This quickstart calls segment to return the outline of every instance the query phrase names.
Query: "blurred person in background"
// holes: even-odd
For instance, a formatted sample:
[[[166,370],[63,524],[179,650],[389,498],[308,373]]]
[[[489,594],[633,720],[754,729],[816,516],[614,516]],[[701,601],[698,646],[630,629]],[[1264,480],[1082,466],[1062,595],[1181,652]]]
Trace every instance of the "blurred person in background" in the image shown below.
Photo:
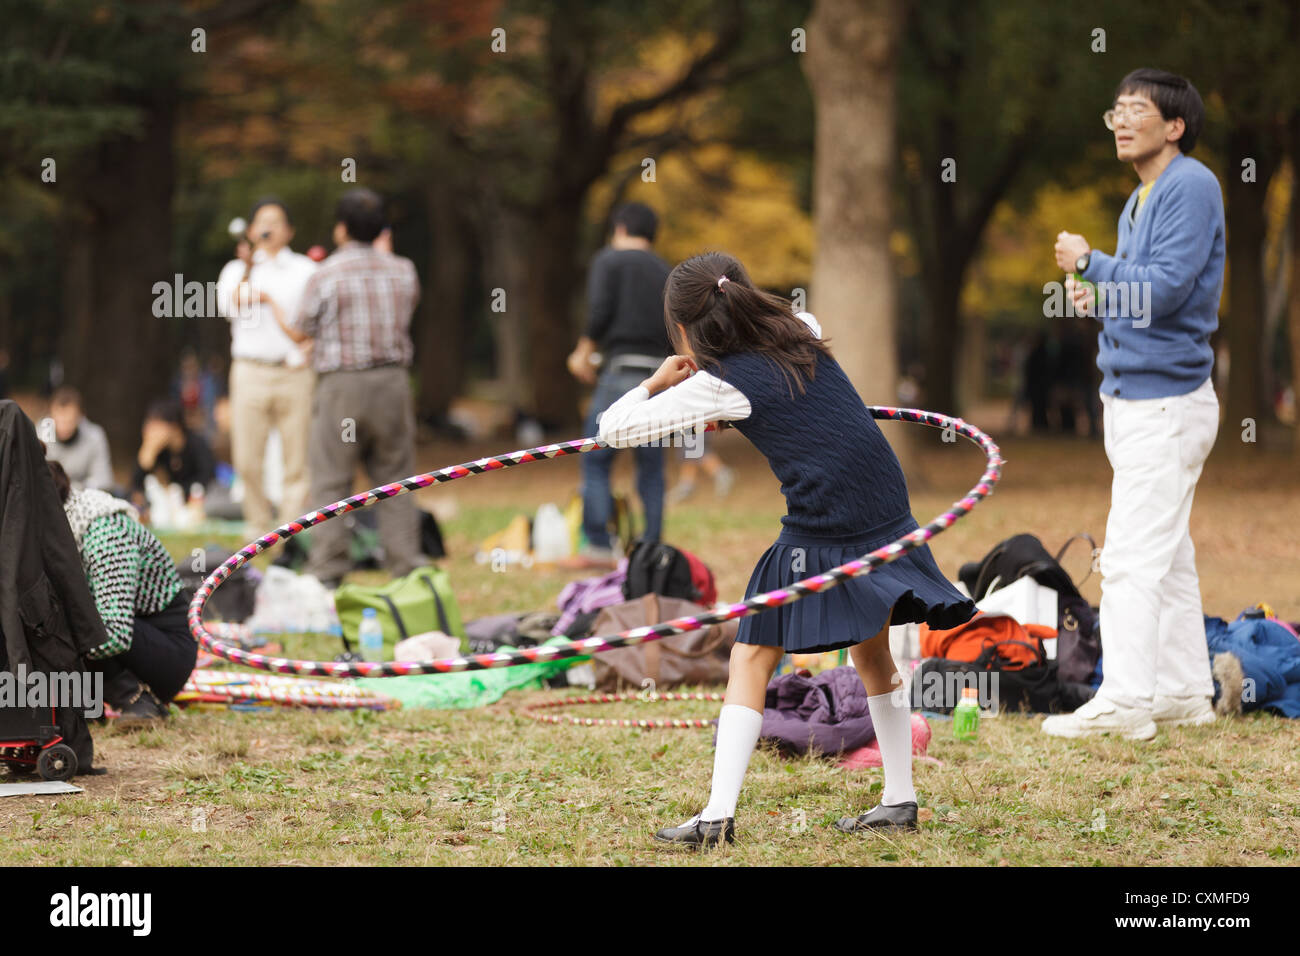
[[[182,353],[177,377],[173,384],[173,397],[180,402],[187,426],[190,430],[201,433],[211,444],[215,433],[214,411],[215,403],[220,392],[220,387],[215,374],[201,365],[193,349],[186,348]]]
[[[109,445],[105,430],[84,416],[81,394],[75,387],[65,385],[55,390],[51,398],[49,413],[54,425],[54,440],[47,443],[47,458],[61,465],[74,487],[108,491],[114,484]]]
[[[318,264],[289,248],[294,232],[288,209],[279,199],[259,199],[250,213],[247,235],[252,247],[223,268],[218,281],[218,303],[231,324],[231,366],[229,384],[233,465],[244,487],[243,514],[247,523],[259,533],[272,527],[273,514],[265,489],[267,442],[272,428],[278,432],[283,456],[283,493],[278,504],[280,522],[290,521],[305,510],[309,484],[307,447],[315,376],[301,347],[284,330],[274,313],[278,310],[288,317],[296,312],[305,287]]]
[[[726,465],[715,451],[710,450],[707,443],[711,440],[708,433],[701,433],[694,437],[695,448],[683,443],[682,460],[677,482],[666,496],[669,503],[678,504],[690,498],[694,493],[698,476],[701,471],[713,481],[715,498],[727,497],[734,485],[735,477],[734,470]],[[696,458],[691,456],[697,451],[704,452]]]
[[[172,484],[180,485],[188,502],[195,484],[206,488],[215,476],[215,464],[211,449],[202,436],[186,428],[180,404],[172,399],[152,404],[147,413],[142,428],[142,439],[130,485],[131,501],[138,508],[148,507],[144,496],[146,476],[154,475],[165,488]]]
[[[308,280],[296,315],[287,318],[284,329],[297,342],[313,337],[312,359],[317,377],[310,427],[311,506],[318,508],[351,495],[358,460],[375,484],[398,480],[415,473],[415,419],[409,372],[414,352],[409,325],[420,295],[419,277],[411,260],[373,245],[386,226],[383,198],[370,189],[359,188],[345,193],[338,202],[333,238],[337,248]],[[419,521],[413,497],[407,494],[387,501],[378,518],[386,571],[399,578],[425,562],[419,547]],[[313,528],[307,571],[333,590],[351,568],[347,529],[342,521],[329,521]]]
[[[593,258],[588,278],[588,327],[566,362],[571,373],[582,383],[595,386],[583,435],[596,435],[600,415],[619,398],[657,370],[664,358],[672,353],[663,318],[663,292],[671,267],[652,250],[659,219],[649,206],[634,202],[622,206],[613,214],[611,242]],[[617,449],[599,448],[581,456],[584,548],[563,565],[580,568],[614,567],[615,557],[609,524],[615,512],[609,478]],[[660,446],[642,445],[633,449],[637,471],[637,490],[645,512],[645,540],[656,541],[660,539],[664,498],[664,450]],[[601,358],[599,378],[592,360],[599,351]]]

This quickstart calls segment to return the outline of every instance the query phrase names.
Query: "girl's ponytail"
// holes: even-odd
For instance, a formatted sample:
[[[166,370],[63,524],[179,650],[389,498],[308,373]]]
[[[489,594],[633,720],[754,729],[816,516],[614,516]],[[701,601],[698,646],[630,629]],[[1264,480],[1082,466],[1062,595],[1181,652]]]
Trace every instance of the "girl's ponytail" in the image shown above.
[[[780,367],[792,391],[804,392],[804,379],[814,377],[818,351],[830,355],[828,347],[795,315],[789,300],[754,287],[744,267],[734,258],[718,253],[708,253],[687,259],[671,271],[665,290],[665,321],[672,341],[677,342],[676,324],[684,328],[687,346],[701,364],[726,365],[716,360],[731,352],[754,351],[764,353]]]

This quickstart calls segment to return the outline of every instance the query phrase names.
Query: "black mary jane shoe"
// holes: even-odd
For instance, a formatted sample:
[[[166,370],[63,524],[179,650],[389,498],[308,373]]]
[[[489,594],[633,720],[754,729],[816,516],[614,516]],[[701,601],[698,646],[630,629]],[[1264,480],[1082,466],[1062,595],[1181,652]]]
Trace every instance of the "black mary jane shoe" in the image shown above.
[[[661,829],[655,835],[656,841],[693,848],[715,846],[722,842],[734,843],[734,818],[729,817],[722,820],[712,821],[703,821],[697,817],[681,826]]]
[[[843,817],[833,825],[843,832],[851,833],[872,830],[917,830],[918,808],[917,802],[907,802],[899,805],[887,805],[881,804],[857,817]]]

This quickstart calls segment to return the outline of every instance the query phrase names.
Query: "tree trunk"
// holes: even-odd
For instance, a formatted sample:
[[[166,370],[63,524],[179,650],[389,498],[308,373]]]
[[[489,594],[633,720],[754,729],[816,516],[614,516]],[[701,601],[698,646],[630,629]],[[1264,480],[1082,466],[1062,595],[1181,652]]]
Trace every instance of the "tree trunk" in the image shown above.
[[[1273,165],[1263,138],[1254,127],[1236,127],[1229,133],[1227,155],[1235,158],[1250,157],[1257,160],[1255,182],[1243,182],[1240,173],[1229,164],[1226,216],[1229,295],[1228,340],[1230,359],[1226,421],[1229,429],[1240,430],[1244,419],[1252,419],[1258,428],[1263,424],[1269,405],[1264,393],[1262,370],[1265,358],[1262,315],[1264,306],[1263,251],[1266,235],[1265,199]]]
[[[904,14],[902,0],[817,0],[808,23],[808,48],[803,64],[812,92],[816,114],[814,161],[814,222],[816,241],[809,309],[816,313],[844,370],[868,404],[896,404],[898,379],[896,333],[898,293],[889,242],[892,229],[892,182],[895,153],[895,101],[896,61]],[[906,468],[910,459],[911,439],[898,428],[885,430]]]
[[[570,427],[577,423],[577,384],[567,369],[566,358],[577,342],[577,325],[572,309],[579,286],[580,274],[575,261],[575,251],[579,246],[580,218],[583,202],[561,199],[549,204],[535,222],[536,231],[530,258],[530,266],[524,287],[526,298],[526,320],[529,333],[528,367],[532,398],[530,411],[548,428]]]
[[[922,257],[922,270],[928,307],[926,331],[924,398],[927,408],[946,414],[958,414],[956,379],[963,326],[960,315],[960,299],[962,283],[972,250],[965,248],[961,237],[962,225],[956,209],[957,182],[944,182],[941,176],[941,163],[959,154],[956,121],[953,116],[943,115],[936,119],[935,154],[924,158],[920,189],[929,198],[931,225],[930,253]],[[953,65],[951,74],[955,83],[960,70]]]
[[[514,409],[523,408],[527,392],[528,356],[527,298],[525,294],[525,277],[527,266],[524,223],[515,215],[489,198],[481,220],[489,224],[485,233],[485,260],[484,283],[487,294],[487,316],[493,332],[496,379],[504,385],[504,396]]]
[[[170,101],[148,106],[141,137],[115,141],[100,148],[90,169],[78,170],[74,181],[78,187],[77,218],[69,223],[66,246],[64,316],[61,353],[67,382],[81,389],[88,416],[106,429],[117,462],[130,461],[138,447],[142,419],[149,403],[169,395],[175,368],[173,324],[195,319],[155,317],[153,309],[156,283],[174,284],[171,257],[174,112]]]
[[[927,330],[923,394],[926,407],[931,410],[952,415],[960,413],[956,383],[959,365],[958,359],[964,344],[963,325],[960,319],[960,303],[963,268],[939,268],[927,278],[928,291],[926,298],[930,306],[930,320]],[[940,241],[940,249],[947,244]]]
[[[428,261],[428,288],[424,290],[415,339],[418,382],[417,416],[421,421],[443,418],[462,387],[464,376],[466,286],[471,259],[464,239],[469,233],[457,208],[455,190],[440,177],[435,177],[426,194],[426,203],[432,239]]]
[[[1291,168],[1291,194],[1290,225],[1291,233],[1288,304],[1287,309],[1288,334],[1290,347],[1290,372],[1291,386],[1297,411],[1292,451],[1294,457],[1300,461],[1300,111],[1292,115],[1288,129],[1288,150]]]
[[[984,397],[986,390],[986,356],[987,346],[986,325],[982,317],[975,314],[967,313],[962,316],[960,331],[961,346],[954,357],[956,364],[956,403],[953,407],[968,410]]]

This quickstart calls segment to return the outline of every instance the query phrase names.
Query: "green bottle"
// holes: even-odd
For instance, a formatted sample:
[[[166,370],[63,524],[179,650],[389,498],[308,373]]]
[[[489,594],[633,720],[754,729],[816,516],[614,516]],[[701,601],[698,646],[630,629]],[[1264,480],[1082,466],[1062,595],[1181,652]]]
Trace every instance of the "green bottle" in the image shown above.
[[[953,711],[953,717],[954,735],[956,739],[965,740],[974,740],[977,734],[979,719],[979,707],[976,688],[967,686],[963,691],[961,700]]]

